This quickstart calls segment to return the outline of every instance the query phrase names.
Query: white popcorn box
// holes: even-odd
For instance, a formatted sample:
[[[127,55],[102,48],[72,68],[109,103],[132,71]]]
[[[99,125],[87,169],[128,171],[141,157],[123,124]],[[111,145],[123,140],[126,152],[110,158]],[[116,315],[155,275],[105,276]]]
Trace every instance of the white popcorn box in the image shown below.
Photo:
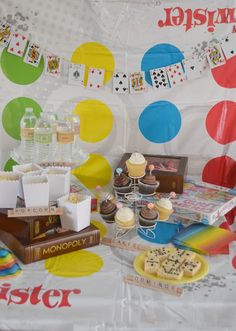
[[[14,172],[21,175],[20,183],[19,187],[18,196],[22,199],[24,199],[23,186],[22,181],[22,177],[26,175],[41,175],[44,169],[37,164],[33,163],[29,163],[27,164],[17,165],[13,166],[13,172]]]
[[[63,214],[61,216],[60,215],[62,228],[68,229],[71,230],[78,232],[82,230],[90,225],[91,207],[91,196],[87,195],[80,195],[76,193],[71,194],[69,194],[62,197],[57,200],[58,206],[58,207],[62,207],[64,210]],[[70,201],[69,198],[72,195],[76,195],[79,199],[79,201],[75,202]]]
[[[68,167],[55,167],[51,166],[49,167],[48,167],[44,170],[44,174],[48,177],[49,185],[49,200],[51,201],[55,201],[61,197],[70,193],[70,184],[71,172],[70,174],[71,169]]]
[[[20,183],[20,175],[16,174],[17,173],[10,172],[0,171],[0,208],[14,208],[16,207],[17,199],[17,195]]]
[[[22,177],[23,189],[25,202],[25,206],[28,207],[48,207],[49,205],[49,184],[48,179],[46,175],[28,175]]]

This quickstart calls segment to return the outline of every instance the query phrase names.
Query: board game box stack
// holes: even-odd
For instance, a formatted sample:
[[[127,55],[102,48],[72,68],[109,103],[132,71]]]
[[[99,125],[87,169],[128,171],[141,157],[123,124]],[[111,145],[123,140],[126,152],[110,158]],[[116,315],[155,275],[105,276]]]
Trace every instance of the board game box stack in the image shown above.
[[[91,210],[96,210],[96,200],[94,196],[76,180],[71,178],[71,171],[70,167],[60,166],[48,166],[44,168],[34,164],[25,164],[27,165],[16,166],[12,172],[1,172],[0,177],[0,240],[25,264],[100,244],[100,232],[94,225],[90,224]]]

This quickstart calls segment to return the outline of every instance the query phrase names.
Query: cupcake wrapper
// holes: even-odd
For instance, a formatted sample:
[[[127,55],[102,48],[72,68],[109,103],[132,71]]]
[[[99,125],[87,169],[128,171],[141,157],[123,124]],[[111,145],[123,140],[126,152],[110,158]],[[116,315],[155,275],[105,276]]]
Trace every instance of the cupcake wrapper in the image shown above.
[[[158,183],[154,185],[146,184],[145,184],[140,181],[138,182],[139,184],[139,193],[144,194],[154,194],[159,185]]]
[[[121,194],[130,193],[132,188],[132,183],[130,180],[130,184],[126,186],[120,187],[116,187],[118,186],[113,185],[114,190],[118,193],[123,193]]]
[[[117,209],[115,209],[112,213],[108,214],[104,214],[100,213],[100,214],[103,219],[103,220],[107,221],[111,222],[109,223],[115,222],[114,216],[115,216]]]
[[[153,227],[151,226],[155,225],[159,218],[159,214],[158,217],[156,219],[152,220],[148,220],[144,218],[139,214],[139,225],[143,227]]]

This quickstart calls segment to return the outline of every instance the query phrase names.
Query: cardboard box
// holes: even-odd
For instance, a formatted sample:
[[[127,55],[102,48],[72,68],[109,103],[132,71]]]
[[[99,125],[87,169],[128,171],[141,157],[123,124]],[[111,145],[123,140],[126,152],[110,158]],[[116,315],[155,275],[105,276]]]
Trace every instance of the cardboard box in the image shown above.
[[[188,158],[186,157],[177,156],[159,155],[155,155],[143,154],[147,161],[147,165],[146,172],[148,172],[148,166],[153,163],[154,169],[152,172],[160,183],[159,187],[157,188],[157,192],[168,193],[172,191],[178,193],[182,193],[183,189],[184,179],[187,174],[187,166]],[[125,153],[122,157],[117,167],[121,167],[127,175],[128,172],[126,167],[125,162],[131,155],[131,153]]]
[[[52,167],[48,167],[44,170],[44,174],[48,177],[49,185],[49,200],[51,201],[55,201],[59,198],[70,193],[70,170],[72,170],[68,167],[54,167],[50,166]]]
[[[25,200],[25,206],[28,207],[38,207],[49,206],[49,184],[48,179],[46,175],[28,175],[22,177],[23,187],[24,196]]]
[[[20,181],[20,175],[10,172],[0,171],[0,177],[2,177],[0,181],[0,208],[15,208],[16,206],[17,198],[17,194],[19,189]]]

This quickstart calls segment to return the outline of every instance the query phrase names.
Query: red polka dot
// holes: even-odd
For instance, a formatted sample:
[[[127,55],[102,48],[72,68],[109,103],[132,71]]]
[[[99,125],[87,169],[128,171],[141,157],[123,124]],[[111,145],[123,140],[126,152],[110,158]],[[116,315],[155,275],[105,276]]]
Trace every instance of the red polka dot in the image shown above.
[[[225,155],[223,156],[214,158],[208,161],[203,170],[202,175],[202,180],[209,183],[226,187],[230,188],[234,188],[236,184],[236,161],[229,157]]]
[[[233,57],[227,60],[225,64],[212,69],[211,72],[213,77],[217,84],[221,86],[221,87],[230,88],[235,88],[236,86],[236,56]]]
[[[208,133],[211,137],[213,139],[217,142],[221,144],[227,144],[236,140],[236,103],[232,101],[221,101],[215,105],[211,108],[207,115],[206,122],[206,128]]]
[[[232,265],[236,270],[236,255],[235,255],[232,260]]]

